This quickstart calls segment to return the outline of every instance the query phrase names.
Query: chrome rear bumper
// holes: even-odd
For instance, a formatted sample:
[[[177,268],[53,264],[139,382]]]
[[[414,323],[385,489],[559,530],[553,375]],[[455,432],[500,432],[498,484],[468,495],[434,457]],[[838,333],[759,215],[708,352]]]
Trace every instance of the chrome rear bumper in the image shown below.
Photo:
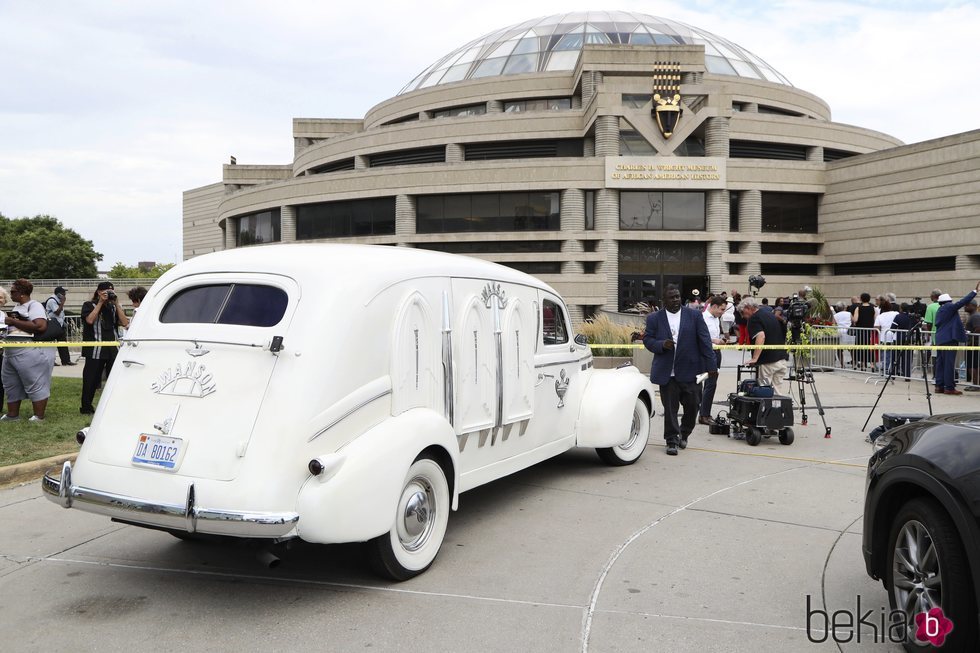
[[[201,508],[196,505],[195,487],[193,483],[189,483],[186,500],[183,505],[152,502],[134,497],[119,495],[73,485],[71,462],[65,462],[59,471],[57,467],[47,472],[42,479],[42,488],[47,498],[65,508],[73,507],[127,521],[176,530],[242,537],[275,538],[287,536],[294,530],[299,518],[298,513],[263,513]]]

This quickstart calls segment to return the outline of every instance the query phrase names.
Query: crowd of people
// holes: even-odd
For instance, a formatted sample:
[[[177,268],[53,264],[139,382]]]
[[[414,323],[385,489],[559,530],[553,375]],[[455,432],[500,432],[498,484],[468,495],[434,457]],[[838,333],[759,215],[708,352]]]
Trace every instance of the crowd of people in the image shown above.
[[[673,456],[686,447],[696,423],[712,426],[711,411],[722,354],[711,346],[736,341],[748,345],[751,354],[746,363],[757,368],[759,384],[778,388],[788,372],[788,350],[767,348],[763,345],[786,345],[789,327],[800,314],[793,309],[811,309],[815,302],[806,286],[791,298],[781,297],[770,307],[768,300],[731,293],[709,294],[703,302],[697,289],[683,302],[678,286],[667,286],[662,310],[651,300],[644,332],[637,335],[654,355],[650,373],[651,382],[659,386],[663,410],[666,453]],[[980,290],[980,281],[975,289],[958,301],[936,288],[928,305],[921,302],[899,303],[894,293],[881,294],[875,301],[868,292],[853,298],[851,305],[835,303],[833,316],[842,344],[911,344],[918,329],[922,336],[916,342],[937,346],[980,345],[980,314],[975,297]],[[937,350],[933,372],[936,394],[963,395],[956,387],[955,351]],[[884,351],[883,368],[894,375],[910,377],[913,351]],[[966,352],[967,391],[980,391],[980,351]],[[877,363],[876,350],[856,349],[851,352],[851,365],[856,369],[869,369]],[[844,350],[838,350],[839,361],[844,367]],[[683,417],[678,413],[683,405]]]
[[[0,405],[6,397],[6,413],[0,416],[0,422],[21,420],[21,403],[28,399],[32,405],[31,422],[43,422],[51,391],[51,383],[57,348],[62,365],[74,365],[67,344],[67,323],[65,311],[67,291],[59,285],[43,303],[32,298],[35,288],[29,280],[21,278],[11,283],[9,291],[0,286],[0,309],[10,302],[14,304],[10,310],[0,311],[5,327],[1,337],[7,345],[31,345],[40,341],[66,343],[59,347],[9,346],[0,349],[0,382]],[[81,315],[82,338],[86,343],[116,342],[132,319],[120,304],[112,282],[104,281],[99,283],[91,298],[82,304]],[[83,347],[81,356],[85,359],[80,407],[80,414],[93,414],[95,394],[110,372],[117,350],[115,345],[100,346],[96,344]],[[147,293],[146,287],[138,286],[127,293],[134,312]]]

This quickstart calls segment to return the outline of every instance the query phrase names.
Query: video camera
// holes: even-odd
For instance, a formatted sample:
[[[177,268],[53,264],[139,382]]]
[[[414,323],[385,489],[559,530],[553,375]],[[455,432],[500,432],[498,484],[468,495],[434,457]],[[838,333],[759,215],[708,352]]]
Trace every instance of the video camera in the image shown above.
[[[784,309],[784,315],[788,321],[797,322],[805,319],[809,310],[809,304],[804,300],[800,298],[798,294],[794,294],[791,298],[789,303]]]

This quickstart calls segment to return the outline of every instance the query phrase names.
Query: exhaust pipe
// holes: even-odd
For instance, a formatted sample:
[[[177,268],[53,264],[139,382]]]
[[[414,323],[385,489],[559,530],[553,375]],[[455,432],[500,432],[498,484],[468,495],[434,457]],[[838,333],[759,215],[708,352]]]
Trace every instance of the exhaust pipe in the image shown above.
[[[268,549],[261,549],[257,554],[257,559],[261,564],[269,569],[274,569],[278,567],[280,563],[280,558]]]

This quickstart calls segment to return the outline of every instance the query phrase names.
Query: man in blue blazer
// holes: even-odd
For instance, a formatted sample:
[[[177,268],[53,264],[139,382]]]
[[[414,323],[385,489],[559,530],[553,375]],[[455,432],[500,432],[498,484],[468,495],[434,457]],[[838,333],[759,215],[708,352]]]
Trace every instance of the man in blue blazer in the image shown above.
[[[936,314],[935,333],[933,343],[939,346],[954,346],[967,342],[966,333],[958,313],[961,308],[973,300],[980,288],[980,281],[976,288],[960,300],[954,303],[948,294],[941,295],[938,299],[940,306]],[[952,395],[961,395],[962,391],[955,389],[955,367],[956,351],[941,351],[937,352],[935,378],[937,392]]]
[[[677,455],[679,448],[686,448],[688,438],[693,430],[699,413],[700,395],[695,377],[704,372],[717,372],[717,365],[706,324],[698,311],[681,306],[681,295],[677,286],[669,285],[665,293],[664,309],[648,315],[643,343],[654,355],[650,376],[651,382],[659,386],[661,402],[664,408],[664,435],[667,455]],[[684,408],[683,421],[678,424],[678,413],[681,403]]]

